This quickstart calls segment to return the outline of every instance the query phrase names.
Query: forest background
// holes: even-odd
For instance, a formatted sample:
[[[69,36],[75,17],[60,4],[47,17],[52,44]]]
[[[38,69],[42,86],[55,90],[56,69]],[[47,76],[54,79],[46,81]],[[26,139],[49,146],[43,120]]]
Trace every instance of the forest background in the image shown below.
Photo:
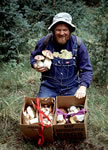
[[[70,150],[95,149],[100,150],[107,149],[108,145],[108,111],[106,111],[108,107],[108,41],[108,26],[107,22],[108,18],[108,2],[105,0],[59,0],[4,0],[0,0],[0,66],[0,123],[1,127],[0,132],[0,150],[14,149],[19,150],[32,150],[36,148],[39,149],[66,149]],[[19,125],[20,112],[24,101],[24,95],[34,97],[37,93],[39,88],[40,82],[40,74],[35,72],[30,65],[29,59],[31,51],[33,50],[37,42],[40,38],[48,33],[47,27],[51,24],[53,16],[57,13],[65,11],[71,14],[73,18],[73,24],[76,24],[77,30],[72,34],[79,36],[84,42],[88,49],[90,55],[91,61],[93,68],[93,80],[91,85],[87,92],[88,96],[89,115],[88,126],[88,139],[81,143],[75,144],[64,141],[61,142],[56,140],[54,144],[47,144],[40,148],[36,146],[36,143],[28,141],[25,142],[22,137],[20,132]]]

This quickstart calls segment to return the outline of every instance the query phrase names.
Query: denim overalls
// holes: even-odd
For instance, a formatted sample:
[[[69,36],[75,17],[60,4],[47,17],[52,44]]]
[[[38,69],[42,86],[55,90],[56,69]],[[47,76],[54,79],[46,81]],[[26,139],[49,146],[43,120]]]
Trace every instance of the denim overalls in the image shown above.
[[[42,80],[40,88],[38,95],[38,97],[54,97],[58,96],[63,95],[63,96],[74,95],[79,86],[79,84],[77,72],[77,66],[76,62],[77,52],[77,40],[75,40],[73,45],[72,46],[72,59],[62,59],[55,57],[54,58],[52,61],[51,69],[49,71],[42,73]]]

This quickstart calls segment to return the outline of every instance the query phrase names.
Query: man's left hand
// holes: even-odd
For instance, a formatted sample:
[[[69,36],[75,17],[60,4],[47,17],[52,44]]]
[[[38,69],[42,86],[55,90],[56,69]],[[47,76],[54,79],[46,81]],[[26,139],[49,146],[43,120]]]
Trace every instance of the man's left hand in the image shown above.
[[[85,97],[86,95],[86,87],[84,86],[80,86],[78,90],[76,91],[75,96],[80,99],[81,98]]]

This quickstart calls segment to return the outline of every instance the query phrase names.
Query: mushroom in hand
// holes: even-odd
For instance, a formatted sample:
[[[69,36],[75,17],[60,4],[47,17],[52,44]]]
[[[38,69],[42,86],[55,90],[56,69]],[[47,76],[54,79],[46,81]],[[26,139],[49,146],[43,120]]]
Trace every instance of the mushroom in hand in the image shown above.
[[[41,55],[37,55],[33,58],[37,60],[36,65],[38,67],[44,67],[44,61],[42,61],[46,58],[45,57]]]
[[[47,50],[43,50],[42,53],[46,58],[45,57],[44,63],[44,67],[47,67],[49,70],[51,67],[51,63],[52,65],[51,59],[53,59],[53,55],[51,51]]]

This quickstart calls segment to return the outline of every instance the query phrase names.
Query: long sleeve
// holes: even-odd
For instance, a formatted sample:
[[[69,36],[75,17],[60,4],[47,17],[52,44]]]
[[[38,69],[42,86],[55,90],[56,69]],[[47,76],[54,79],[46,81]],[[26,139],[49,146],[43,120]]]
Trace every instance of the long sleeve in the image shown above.
[[[35,50],[31,52],[30,61],[31,66],[33,67],[33,66],[36,62],[37,61],[33,58],[37,55],[41,55],[42,54],[42,50],[45,37],[44,36],[41,40],[40,38],[40,42],[39,40],[35,48]]]
[[[77,60],[78,64],[79,73],[80,81],[80,85],[82,85],[88,88],[92,79],[92,66],[90,60],[90,59],[87,48],[86,47],[83,42],[82,42],[78,51],[78,62]]]

